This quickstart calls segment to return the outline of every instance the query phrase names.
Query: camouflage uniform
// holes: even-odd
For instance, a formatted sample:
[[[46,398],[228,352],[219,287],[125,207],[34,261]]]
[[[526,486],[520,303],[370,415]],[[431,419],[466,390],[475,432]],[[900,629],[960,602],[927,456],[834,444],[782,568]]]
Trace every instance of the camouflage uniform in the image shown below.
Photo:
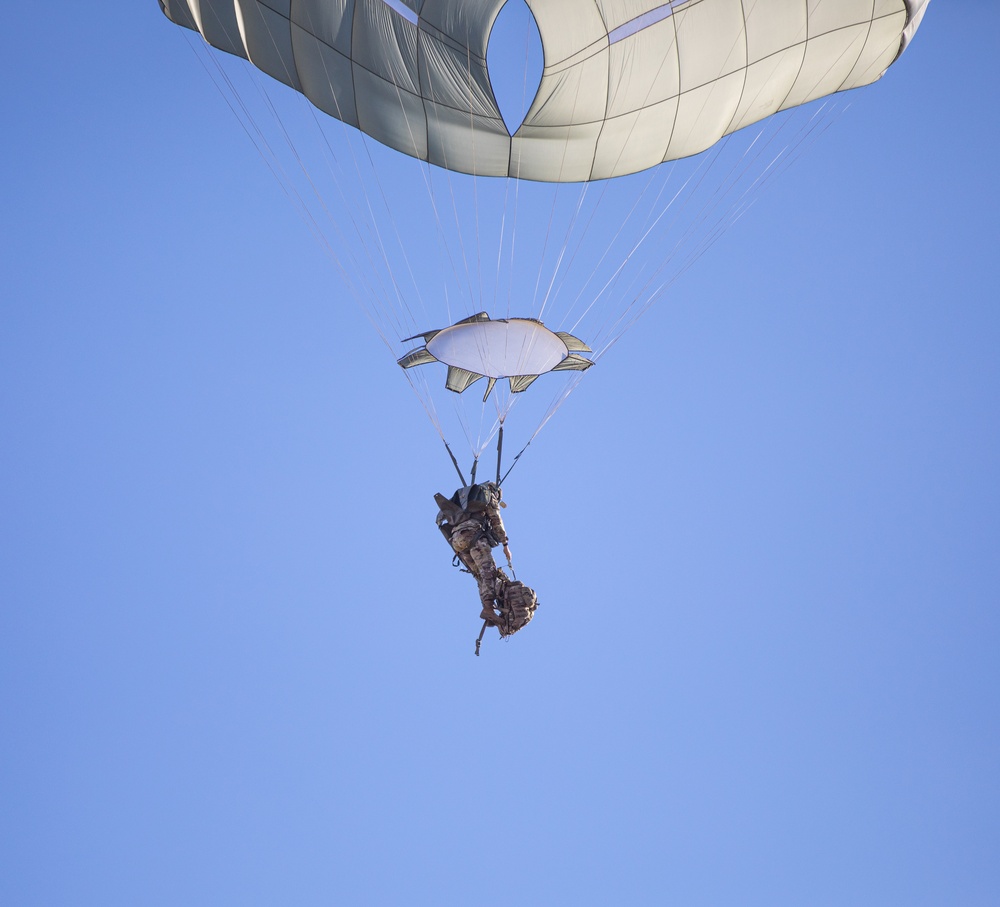
[[[487,483],[482,493],[486,501],[471,499],[482,486],[473,486],[459,489],[449,501],[439,494],[434,496],[440,507],[436,522],[460,559],[476,580],[483,609],[482,616],[493,623],[499,622],[493,610],[502,592],[499,573],[492,554],[492,547],[496,545],[508,545],[508,539],[499,510],[499,497],[491,483]]]

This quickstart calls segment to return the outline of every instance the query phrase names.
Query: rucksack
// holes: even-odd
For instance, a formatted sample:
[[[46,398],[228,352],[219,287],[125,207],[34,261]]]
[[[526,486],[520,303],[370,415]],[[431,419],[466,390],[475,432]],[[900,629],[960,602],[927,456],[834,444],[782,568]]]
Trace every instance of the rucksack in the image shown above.
[[[464,487],[456,491],[450,500],[464,511],[482,511],[488,509],[497,509],[499,502],[499,497],[496,490],[496,486],[490,482]]]
[[[499,603],[501,618],[499,629],[502,637],[510,636],[528,624],[531,620],[538,605],[536,593],[531,588],[516,580],[508,580],[504,585],[502,599]]]

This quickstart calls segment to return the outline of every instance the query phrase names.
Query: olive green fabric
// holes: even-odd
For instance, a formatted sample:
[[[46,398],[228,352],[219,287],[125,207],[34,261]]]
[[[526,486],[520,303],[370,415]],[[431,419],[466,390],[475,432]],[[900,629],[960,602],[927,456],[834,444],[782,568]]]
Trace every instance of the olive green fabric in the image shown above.
[[[487,41],[503,0],[159,0],[164,13],[177,24],[198,30],[211,45],[247,58],[263,71],[306,95],[317,107],[395,149],[454,171],[550,181],[579,181],[624,175],[704,150],[724,136],[781,110],[878,80],[912,37],[928,0],[526,0],[539,28],[544,58],[543,76],[525,121],[511,138],[500,114],[486,67]]]

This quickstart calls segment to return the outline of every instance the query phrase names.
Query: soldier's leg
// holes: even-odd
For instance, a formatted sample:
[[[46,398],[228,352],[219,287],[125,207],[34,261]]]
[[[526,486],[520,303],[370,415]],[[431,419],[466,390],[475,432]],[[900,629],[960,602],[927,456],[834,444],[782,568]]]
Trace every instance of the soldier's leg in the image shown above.
[[[480,527],[467,521],[454,528],[451,534],[450,542],[453,549],[460,559],[465,568],[471,572],[478,582],[478,567],[471,555],[471,549],[481,533]]]
[[[482,606],[481,618],[495,624],[499,619],[494,611],[496,599],[497,569],[488,543],[480,538],[469,550],[470,557],[477,566],[477,579]]]

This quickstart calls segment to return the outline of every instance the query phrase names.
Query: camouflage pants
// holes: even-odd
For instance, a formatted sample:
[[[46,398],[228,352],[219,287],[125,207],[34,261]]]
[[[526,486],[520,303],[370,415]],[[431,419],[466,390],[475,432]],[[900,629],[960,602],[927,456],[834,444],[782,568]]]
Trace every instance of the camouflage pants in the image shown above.
[[[466,522],[455,527],[451,537],[451,543],[456,552],[463,556],[471,563],[478,586],[480,598],[484,606],[492,609],[495,603],[498,571],[489,544],[482,535],[482,529],[479,524]]]

